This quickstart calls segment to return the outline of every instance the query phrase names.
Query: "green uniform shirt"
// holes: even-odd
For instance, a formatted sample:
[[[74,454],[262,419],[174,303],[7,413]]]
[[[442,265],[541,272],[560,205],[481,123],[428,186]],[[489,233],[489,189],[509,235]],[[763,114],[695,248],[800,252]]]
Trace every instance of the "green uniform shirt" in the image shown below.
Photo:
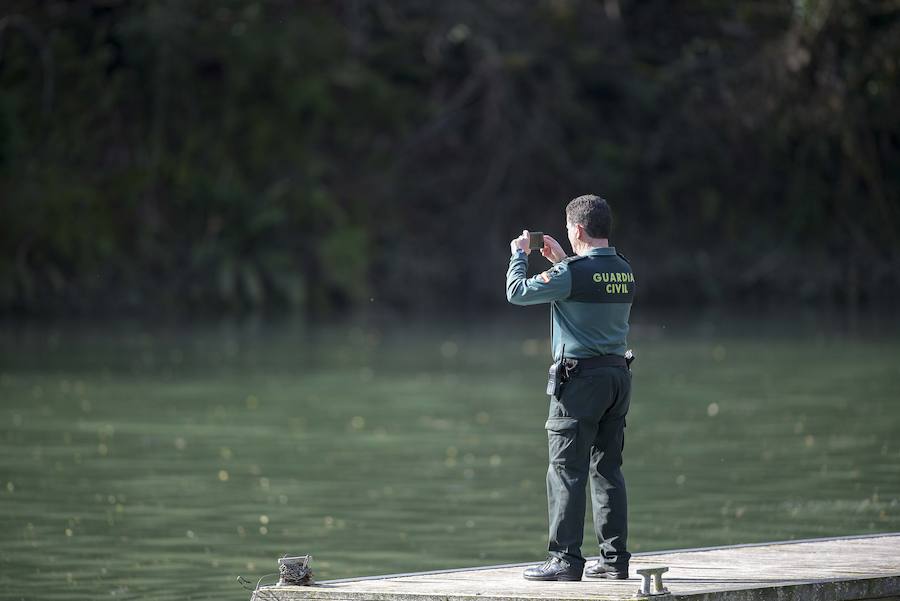
[[[559,358],[564,344],[566,357],[583,358],[606,354],[625,355],[630,312],[634,294],[635,281],[629,263],[611,247],[592,248],[587,255],[569,257],[537,276],[527,278],[527,255],[519,250],[511,257],[507,274],[506,287],[508,301],[516,305],[551,304],[552,349],[554,358]]]

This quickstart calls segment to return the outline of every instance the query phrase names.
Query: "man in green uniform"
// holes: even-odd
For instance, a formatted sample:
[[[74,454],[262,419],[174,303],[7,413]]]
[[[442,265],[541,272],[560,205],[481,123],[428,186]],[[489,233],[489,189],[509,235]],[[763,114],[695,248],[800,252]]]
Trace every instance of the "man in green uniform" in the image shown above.
[[[627,579],[630,554],[627,550],[627,505],[625,483],[621,470],[625,422],[630,400],[631,374],[624,356],[635,283],[629,263],[608,243],[612,219],[608,204],[600,197],[588,195],[575,198],[566,207],[567,234],[575,256],[567,257],[557,241],[546,235],[541,253],[555,265],[536,277],[527,278],[528,232],[511,241],[511,255],[506,284],[508,302],[518,305],[550,303],[552,352],[555,362],[562,362],[562,388],[551,396],[548,421],[549,461],[547,484],[549,520],[549,557],[542,565],[526,569],[523,576],[533,580],[580,580],[585,577]],[[581,551],[585,510],[585,486],[590,481],[594,523],[602,559],[586,568]]]

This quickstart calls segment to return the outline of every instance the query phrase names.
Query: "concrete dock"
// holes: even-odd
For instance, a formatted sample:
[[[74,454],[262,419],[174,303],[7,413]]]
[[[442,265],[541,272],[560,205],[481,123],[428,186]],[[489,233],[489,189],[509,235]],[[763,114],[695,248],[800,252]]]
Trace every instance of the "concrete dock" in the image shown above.
[[[541,561],[522,564],[326,581],[307,587],[263,587],[252,594],[251,601],[472,601],[509,601],[554,599],[576,601],[634,600],[642,582],[635,570],[665,566],[670,569],[662,576],[669,593],[648,599],[706,601],[840,601],[875,599],[900,601],[900,532],[862,537],[846,537],[635,554],[632,558],[630,580],[614,581],[585,579],[580,582],[535,582],[522,579],[522,569]]]

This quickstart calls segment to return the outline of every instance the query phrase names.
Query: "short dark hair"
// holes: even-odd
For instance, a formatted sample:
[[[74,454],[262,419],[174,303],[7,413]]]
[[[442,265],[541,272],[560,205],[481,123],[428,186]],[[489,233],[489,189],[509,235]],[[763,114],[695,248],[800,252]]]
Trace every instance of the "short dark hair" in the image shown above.
[[[572,224],[582,225],[588,235],[593,238],[609,238],[612,226],[612,217],[610,208],[606,200],[598,196],[589,194],[580,196],[569,202],[566,208],[566,218]]]

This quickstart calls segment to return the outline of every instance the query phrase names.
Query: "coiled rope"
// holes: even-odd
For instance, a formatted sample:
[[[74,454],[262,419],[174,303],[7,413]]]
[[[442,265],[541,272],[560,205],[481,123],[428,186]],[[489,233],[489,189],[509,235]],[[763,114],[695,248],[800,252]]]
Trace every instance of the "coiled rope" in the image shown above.
[[[310,556],[305,556],[304,561],[279,561],[279,569],[280,579],[277,585],[304,586],[314,584],[313,573],[309,565]],[[293,559],[301,559],[299,558],[290,558]],[[283,556],[282,560],[286,559]]]
[[[313,572],[310,567],[311,555],[292,557],[285,555],[278,560],[279,570],[277,574],[280,578],[277,583],[263,586],[261,581],[277,573],[267,574],[261,577],[254,588],[248,587],[253,583],[242,576],[237,577],[238,583],[246,590],[251,592],[251,601],[256,600],[274,598],[269,589],[282,586],[309,586],[314,584]]]

